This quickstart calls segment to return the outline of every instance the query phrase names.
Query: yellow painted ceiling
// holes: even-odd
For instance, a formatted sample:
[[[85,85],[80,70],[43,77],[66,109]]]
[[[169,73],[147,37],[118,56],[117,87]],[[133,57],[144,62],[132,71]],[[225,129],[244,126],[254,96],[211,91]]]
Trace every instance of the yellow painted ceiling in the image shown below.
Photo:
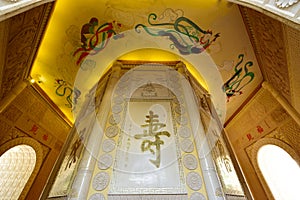
[[[244,57],[240,68],[248,61],[253,62],[252,70],[255,75],[254,79],[243,88],[243,94],[230,99],[226,104],[226,116],[221,116],[228,118],[234,112],[261,81],[262,77],[250,42],[237,6],[229,4],[224,1],[211,0],[201,1],[189,0],[185,1],[179,0],[117,0],[112,1],[102,0],[87,0],[83,1],[57,0],[56,4],[31,72],[31,77],[36,80],[38,85],[61,110],[71,122],[73,122],[72,107],[67,95],[75,95],[74,83],[79,70],[85,70],[98,75],[93,78],[84,79],[85,84],[92,86],[116,59],[131,60],[170,61],[181,60],[205,88],[213,93],[212,89],[217,87],[222,88],[222,83],[217,86],[212,86],[214,76],[220,76],[224,84],[236,73],[234,66],[240,61],[239,55],[243,53]],[[202,53],[184,55],[175,48],[170,48],[170,40],[166,37],[150,36],[144,29],[140,35],[135,30],[136,25],[141,24],[150,27],[148,18],[151,13],[155,13],[161,23],[173,24],[181,17],[187,19],[205,31],[211,31],[215,34],[220,32],[220,36]],[[77,64],[79,55],[75,53],[82,45],[82,36],[83,26],[93,18],[97,18],[99,26],[106,24],[112,24],[116,35],[108,39],[104,32],[99,38],[106,38],[105,48],[94,55],[90,54],[82,60],[81,64]],[[86,60],[92,60],[97,67],[83,68],[82,63]],[[80,95],[81,101],[87,91],[83,88]],[[227,101],[218,96],[216,101]],[[169,26],[160,27],[156,28],[166,28],[171,29],[175,27]],[[187,28],[191,28],[190,24],[184,24]],[[207,62],[205,56],[212,60]],[[216,68],[211,72],[209,68]]]

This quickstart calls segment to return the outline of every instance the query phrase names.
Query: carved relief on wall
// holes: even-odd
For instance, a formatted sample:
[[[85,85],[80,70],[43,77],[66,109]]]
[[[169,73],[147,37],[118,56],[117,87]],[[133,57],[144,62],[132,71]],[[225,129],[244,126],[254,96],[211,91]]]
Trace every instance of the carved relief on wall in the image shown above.
[[[74,129],[73,128],[70,134],[71,134],[70,144],[66,151],[64,153],[64,158],[58,171],[56,177],[49,194],[49,197],[62,197],[66,196],[70,189],[72,180],[73,180],[74,176],[74,171],[76,171],[77,167],[78,167],[82,152],[84,148],[83,142],[85,137],[87,137],[88,133],[88,129],[85,123],[89,124],[85,121],[83,121],[83,123],[78,126],[78,130]]]
[[[291,26],[285,25],[284,27],[287,45],[286,46],[288,54],[290,80],[291,92],[292,103],[299,113],[300,111],[300,106],[298,102],[300,101],[300,93],[298,92],[300,89],[300,77],[299,79],[300,70],[299,66],[300,60],[300,56],[299,58],[300,52],[300,30],[298,30]]]
[[[279,128],[278,132],[286,138],[286,140],[291,147],[296,151],[299,156],[300,156],[300,148],[299,143],[300,145],[300,139],[299,135],[300,131],[300,127],[295,121],[291,119],[281,127]]]
[[[248,8],[242,8],[242,14],[246,22],[247,26],[250,36],[254,42],[254,47],[256,51],[256,55],[258,55],[258,59],[260,62],[264,77],[284,96],[289,100],[291,99],[289,79],[287,58],[285,48],[283,29],[282,23],[263,14]]]
[[[198,173],[194,172],[189,172],[186,177],[186,182],[189,187],[190,188],[195,191],[200,190],[202,186],[202,181],[201,177]]]
[[[299,2],[299,0],[276,0],[275,2],[276,6],[278,6],[280,8],[286,8],[291,6]]]
[[[27,134],[10,125],[5,122],[6,121],[0,120],[0,131],[1,129],[0,138],[0,146],[3,145],[5,145],[10,142],[16,140],[14,139],[23,138],[25,141],[27,137],[28,137],[32,138]],[[43,152],[43,160],[47,156],[50,150],[50,148],[45,145],[40,143],[41,148]]]
[[[298,29],[300,28],[299,24],[300,20],[299,15],[299,9],[300,7],[299,0],[271,0],[273,1],[267,0],[229,0],[227,1],[231,2],[247,7],[252,8],[261,12],[265,15],[271,16],[273,18],[283,22],[284,23],[297,28]]]
[[[2,120],[0,120],[0,128],[1,132],[0,137],[0,145],[1,145],[13,139],[26,136],[24,133],[16,129],[4,121]]]
[[[22,114],[22,111],[21,111],[16,107],[14,105],[10,105],[3,113],[4,117],[12,122],[16,122]]]
[[[46,21],[49,17],[50,13],[53,3],[48,3],[18,15],[10,19],[10,26],[7,49],[7,57],[5,62],[5,66],[3,73],[6,76],[3,76],[2,85],[0,93],[0,99],[4,97],[18,82],[26,77],[30,67],[33,61],[33,56],[37,50],[37,46],[40,41],[42,32],[44,31],[46,25]]]

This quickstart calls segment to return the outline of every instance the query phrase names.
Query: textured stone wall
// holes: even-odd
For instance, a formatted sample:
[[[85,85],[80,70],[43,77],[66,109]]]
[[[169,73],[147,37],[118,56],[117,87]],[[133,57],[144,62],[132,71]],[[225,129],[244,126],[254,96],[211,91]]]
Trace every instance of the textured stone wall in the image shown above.
[[[0,115],[0,150],[4,150],[4,146],[10,142],[15,140],[18,138],[30,138],[35,140],[42,146],[43,152],[43,162],[39,171],[28,194],[27,199],[38,199],[48,178],[48,177],[57,158],[70,129],[69,125],[53,111],[51,107],[29,86],[27,86],[8,106]]]
[[[257,163],[257,151],[262,146],[257,144],[261,144],[263,145],[268,143],[277,145],[287,151],[291,155],[296,155],[300,156],[300,149],[299,145],[300,139],[299,133],[300,127],[291,117],[288,113],[278,102],[272,95],[270,92],[264,89],[260,89],[250,102],[245,106],[225,128],[234,150],[247,182],[253,195],[254,199],[263,199],[272,198],[259,169]]]

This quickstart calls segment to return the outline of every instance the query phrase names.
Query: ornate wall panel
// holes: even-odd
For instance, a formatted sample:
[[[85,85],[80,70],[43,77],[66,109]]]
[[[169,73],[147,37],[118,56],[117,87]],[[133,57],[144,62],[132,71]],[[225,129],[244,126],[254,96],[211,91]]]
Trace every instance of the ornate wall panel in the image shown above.
[[[274,19],[254,10],[248,8],[242,7],[241,11],[247,25],[248,31],[252,40],[261,69],[266,80],[272,84],[285,98],[291,101],[291,95],[289,79],[288,64],[284,39],[284,32],[282,23]]]
[[[53,3],[48,3],[27,11],[29,12],[22,13],[9,19],[7,19],[9,24],[9,34],[7,39],[7,43],[6,58],[4,66],[3,74],[5,74],[2,79],[2,85],[0,93],[0,100],[21,80],[27,77],[36,52],[41,39],[43,33],[45,29],[47,20],[49,18]]]
[[[42,159],[41,168],[38,172],[39,178],[33,181],[33,189],[28,191],[28,199],[37,199],[41,193],[45,184],[46,184],[49,174],[52,168],[70,128],[63,119],[59,117],[43,99],[29,86],[27,86],[3,111],[0,115],[0,146],[5,145],[17,139],[29,138],[35,142],[40,144],[42,151]]]
[[[27,11],[33,8],[38,6],[49,2],[53,2],[54,0],[12,0],[1,0],[0,3],[0,21],[7,19],[19,14]]]
[[[126,196],[139,199],[147,194],[153,196],[150,198],[157,199],[162,198],[161,194],[167,198],[181,199],[188,194],[185,189],[182,164],[176,164],[180,156],[176,147],[180,148],[174,127],[176,127],[175,110],[171,111],[171,106],[173,110],[177,104],[172,103],[173,96],[168,89],[158,85],[149,83],[139,88],[136,86],[141,84],[142,80],[140,75],[143,74],[143,80],[145,77],[145,70],[137,70],[130,74],[125,74],[120,80],[114,91],[112,102],[112,112],[109,119],[113,118],[115,120],[109,120],[109,124],[106,130],[105,134],[107,138],[115,138],[117,142],[116,150],[107,152],[102,148],[103,153],[115,154],[115,161],[112,167],[111,181],[108,193],[108,199],[122,199]],[[151,112],[156,112],[152,115],[159,117],[153,120],[159,120],[166,125],[162,134],[157,141],[162,141],[161,150],[154,150],[151,154],[150,136],[143,136],[143,125],[140,127],[137,126],[148,122],[144,120],[146,114],[149,118],[152,116]],[[169,74],[158,66],[153,66],[149,65],[148,69],[153,71],[148,74],[147,78],[155,82],[163,82],[168,85],[168,80],[164,79]],[[146,147],[143,154],[140,148],[143,147],[144,142],[148,144],[150,149]],[[112,134],[110,130],[113,126],[121,130]],[[107,141],[113,139],[104,139],[102,147],[106,147]],[[144,112],[151,109],[150,114]],[[149,127],[149,133],[152,131]],[[136,87],[136,91],[132,91]]]
[[[253,176],[253,174],[259,174],[259,173],[256,161],[256,155],[258,147],[254,152],[252,146],[258,146],[265,140],[272,141],[279,141],[273,144],[283,144],[293,149],[299,155],[299,145],[300,139],[299,135],[300,127],[291,117],[288,113],[277,101],[271,94],[270,92],[264,89],[260,89],[254,97],[226,127],[227,134],[232,144],[242,169],[245,173],[246,179],[253,194],[254,198],[265,195],[271,195],[263,180],[260,176]]]
[[[292,120],[290,120],[278,129],[279,134],[284,135],[283,141],[285,137],[286,139],[286,143],[287,143],[295,150],[298,155],[300,155],[300,139],[299,135],[300,131],[300,127],[295,121],[291,119]]]
[[[300,60],[300,30],[295,29],[294,27],[289,27],[291,26],[284,25],[284,29],[286,46],[288,62],[289,78],[291,90],[291,102],[294,108],[300,113],[300,103],[299,105],[300,99],[300,77],[299,79],[300,70],[299,66]]]
[[[33,90],[34,89],[29,86],[23,90],[11,104],[3,113],[6,118],[11,120],[18,128],[31,136],[41,140],[47,145],[53,147],[55,142],[60,142],[60,148],[62,145],[62,143],[67,136],[67,134],[70,128],[51,108],[39,95],[38,93]]]

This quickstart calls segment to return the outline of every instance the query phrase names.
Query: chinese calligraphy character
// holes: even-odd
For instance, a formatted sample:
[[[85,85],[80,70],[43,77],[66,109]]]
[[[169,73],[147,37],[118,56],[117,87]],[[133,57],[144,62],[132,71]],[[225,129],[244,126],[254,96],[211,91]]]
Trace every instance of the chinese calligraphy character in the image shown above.
[[[156,155],[156,159],[154,160],[150,159],[150,162],[154,164],[158,169],[160,165],[160,156],[161,158],[160,150],[160,146],[164,144],[164,141],[160,139],[161,136],[165,136],[170,137],[170,133],[166,131],[161,131],[159,130],[166,126],[166,124],[162,123],[161,124],[157,118],[160,117],[152,112],[154,111],[149,111],[149,115],[146,115],[146,121],[145,119],[146,124],[140,126],[143,127],[148,127],[148,130],[144,130],[143,134],[138,134],[134,136],[135,139],[139,139],[151,137],[155,139],[154,141],[153,141],[146,139],[142,141],[141,148],[142,152],[149,151],[154,155]],[[154,150],[150,147],[154,146],[156,150]]]
[[[258,133],[262,133],[264,130],[261,126],[257,126],[257,131]]]
[[[254,139],[254,138],[250,133],[248,134],[247,135],[248,141],[250,141]]]
[[[39,128],[35,123],[29,131],[30,132],[32,132],[35,136]]]
[[[47,141],[49,136],[48,134],[44,134],[43,136],[43,140]]]

